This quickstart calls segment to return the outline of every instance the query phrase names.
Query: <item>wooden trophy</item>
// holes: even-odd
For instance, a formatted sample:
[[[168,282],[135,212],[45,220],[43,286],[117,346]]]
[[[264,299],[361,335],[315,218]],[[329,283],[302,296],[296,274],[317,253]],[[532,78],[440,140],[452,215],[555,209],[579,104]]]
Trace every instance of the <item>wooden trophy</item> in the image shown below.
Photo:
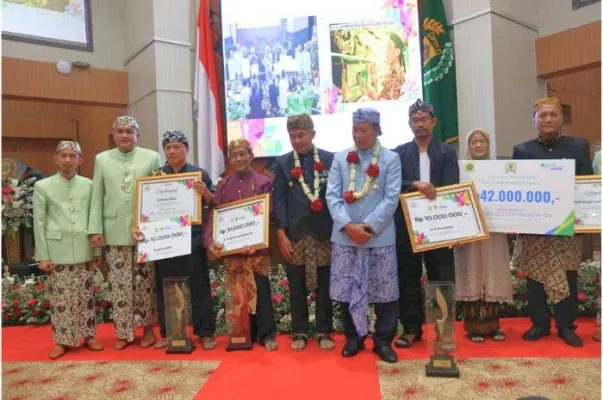
[[[189,354],[197,348],[189,336],[187,331],[189,315],[188,310],[190,302],[189,277],[172,277],[163,279],[163,285],[165,308],[165,313],[168,341],[167,354]]]
[[[225,295],[225,310],[229,333],[226,351],[247,350],[251,350],[252,346],[250,322],[245,276],[241,274],[227,274],[227,279]]]
[[[426,368],[426,375],[429,377],[440,377],[457,378],[460,376],[460,372],[452,354],[456,349],[456,344],[454,335],[455,315],[454,284],[451,282],[430,282],[426,287],[425,299],[426,303],[425,309],[426,315],[426,319],[428,324],[434,323],[436,337],[431,346],[433,350]]]

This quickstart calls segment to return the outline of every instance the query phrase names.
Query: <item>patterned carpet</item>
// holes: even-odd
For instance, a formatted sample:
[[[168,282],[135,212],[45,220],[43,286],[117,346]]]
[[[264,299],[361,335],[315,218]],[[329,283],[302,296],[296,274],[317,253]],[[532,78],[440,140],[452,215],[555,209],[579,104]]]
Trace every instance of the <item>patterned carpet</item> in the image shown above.
[[[499,400],[516,399],[526,396],[540,396],[553,400],[589,400],[601,398],[601,359],[567,358],[475,358],[463,360],[457,360],[461,375],[460,379],[442,378],[429,378],[425,376],[425,368],[426,360],[405,361],[394,365],[378,362],[378,369],[382,400]]]
[[[108,399],[156,399],[160,400],[183,399],[192,399],[207,381],[210,375],[218,366],[219,362],[209,361],[138,361],[126,362],[120,361],[82,362],[14,362],[4,361],[2,367],[2,399],[13,400],[51,399],[55,400]]]

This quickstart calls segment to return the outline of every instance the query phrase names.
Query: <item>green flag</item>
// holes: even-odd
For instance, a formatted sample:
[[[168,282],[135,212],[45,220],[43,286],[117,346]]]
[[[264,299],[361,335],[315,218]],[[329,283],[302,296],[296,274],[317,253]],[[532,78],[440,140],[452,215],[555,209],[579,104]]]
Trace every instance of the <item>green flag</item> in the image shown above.
[[[434,130],[434,138],[446,142],[451,142],[458,138],[457,94],[456,87],[455,62],[453,48],[448,29],[442,0],[424,0],[420,16],[420,28],[422,45],[423,89],[424,101],[433,105],[438,122]]]

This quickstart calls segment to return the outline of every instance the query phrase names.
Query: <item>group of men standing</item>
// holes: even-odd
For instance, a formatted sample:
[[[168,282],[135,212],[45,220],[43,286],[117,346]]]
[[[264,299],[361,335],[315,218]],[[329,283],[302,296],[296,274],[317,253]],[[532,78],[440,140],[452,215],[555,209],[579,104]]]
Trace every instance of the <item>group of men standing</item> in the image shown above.
[[[316,322],[318,346],[325,351],[334,349],[332,299],[341,303],[346,342],[341,355],[350,358],[362,350],[369,331],[367,318],[369,304],[374,304],[376,316],[373,351],[384,361],[397,362],[397,356],[391,347],[400,320],[405,333],[394,342],[398,348],[409,347],[422,338],[423,310],[421,295],[422,264],[426,264],[428,280],[455,281],[453,249],[447,248],[414,254],[398,198],[402,192],[417,191],[434,200],[437,187],[459,183],[459,168],[455,151],[431,136],[437,119],[431,106],[419,100],[409,108],[409,124],[415,139],[392,150],[382,147],[378,139],[381,132],[379,111],[363,107],[352,114],[354,148],[335,154],[317,148],[312,142],[316,134],[310,115],[289,116],[287,126],[293,151],[277,158],[274,182],[251,169],[253,154],[250,143],[243,138],[230,142],[227,153],[235,173],[221,180],[213,193],[211,181],[203,169],[204,182],[194,186],[204,199],[206,217],[203,227],[193,227],[191,255],[149,264],[136,264],[136,244],[143,236],[133,222],[135,181],[139,177],[201,170],[185,162],[189,139],[180,131],[167,131],[162,139],[167,165],[161,166],[158,153],[135,146],[141,132],[134,117],[119,117],[113,125],[113,137],[118,148],[100,153],[96,158],[93,182],[74,173],[82,158],[78,143],[61,141],[57,149],[58,174],[35,184],[34,212],[37,255],[41,270],[50,271],[53,334],[56,344],[50,358],[58,358],[70,347],[79,347],[81,337],[92,351],[103,347],[94,337],[95,329],[90,283],[93,252],[105,246],[116,336],[114,347],[120,351],[134,341],[134,327],[145,327],[140,345],[147,348],[156,342],[152,327],[158,306],[161,335],[166,338],[161,280],[170,276],[190,276],[194,333],[202,338],[203,349],[215,349],[215,319],[211,306],[207,258],[220,259],[220,243],[214,243],[210,208],[265,193],[273,193],[270,214],[277,224],[278,248],[284,257],[290,292],[293,337],[291,348],[297,352],[305,349],[309,335],[307,289],[316,289]],[[269,283],[270,249],[223,256],[228,285],[236,277],[243,277],[253,337],[268,350],[278,349]],[[530,314],[535,327],[542,327],[529,338],[543,337],[547,331],[539,309]],[[540,301],[531,296],[546,297],[541,288],[531,285],[530,302]],[[558,158],[575,158],[559,149],[553,153]],[[570,275],[570,291],[565,295],[576,296]],[[570,300],[563,307],[578,307]],[[155,347],[168,345],[163,339]],[[542,142],[542,146],[552,146],[556,143]],[[540,246],[553,246],[545,240]]]

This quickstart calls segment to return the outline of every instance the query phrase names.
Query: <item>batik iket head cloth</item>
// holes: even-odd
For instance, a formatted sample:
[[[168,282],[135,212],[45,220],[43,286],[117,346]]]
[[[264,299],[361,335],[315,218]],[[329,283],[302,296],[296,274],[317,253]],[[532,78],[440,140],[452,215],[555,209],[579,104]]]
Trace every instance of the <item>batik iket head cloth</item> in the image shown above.
[[[382,134],[380,123],[380,113],[376,109],[370,108],[360,108],[353,113],[353,124],[362,123],[369,123],[374,125],[378,136]]]
[[[129,126],[139,131],[139,125],[137,121],[134,117],[128,116],[120,116],[115,119],[113,126],[113,128],[115,128],[119,126]]]
[[[233,149],[238,148],[243,148],[248,149],[249,153],[253,154],[250,142],[246,139],[235,139],[230,142],[228,146],[228,153],[230,154]]]
[[[61,141],[58,145],[56,149],[56,153],[58,153],[63,150],[68,149],[70,149],[74,151],[79,155],[81,156],[81,149],[80,144],[74,141]]]
[[[417,101],[410,106],[409,109],[409,119],[411,119],[413,114],[418,113],[424,112],[428,113],[432,116],[430,117],[435,117],[435,112],[433,107],[431,104],[423,102],[421,99],[417,99]]]
[[[313,121],[311,117],[307,114],[297,115],[288,117],[287,122],[287,130],[289,131],[296,130],[300,130],[313,129],[314,127]]]
[[[548,105],[555,106],[559,108],[561,111],[562,107],[561,103],[558,98],[554,97],[545,97],[539,99],[535,101],[533,109],[533,114],[535,115],[537,111],[539,111],[543,106]]]
[[[178,130],[168,130],[163,134],[162,145],[162,146],[166,147],[166,144],[171,143],[178,142],[184,144],[188,149],[189,145],[188,139],[187,137],[182,131]]]

